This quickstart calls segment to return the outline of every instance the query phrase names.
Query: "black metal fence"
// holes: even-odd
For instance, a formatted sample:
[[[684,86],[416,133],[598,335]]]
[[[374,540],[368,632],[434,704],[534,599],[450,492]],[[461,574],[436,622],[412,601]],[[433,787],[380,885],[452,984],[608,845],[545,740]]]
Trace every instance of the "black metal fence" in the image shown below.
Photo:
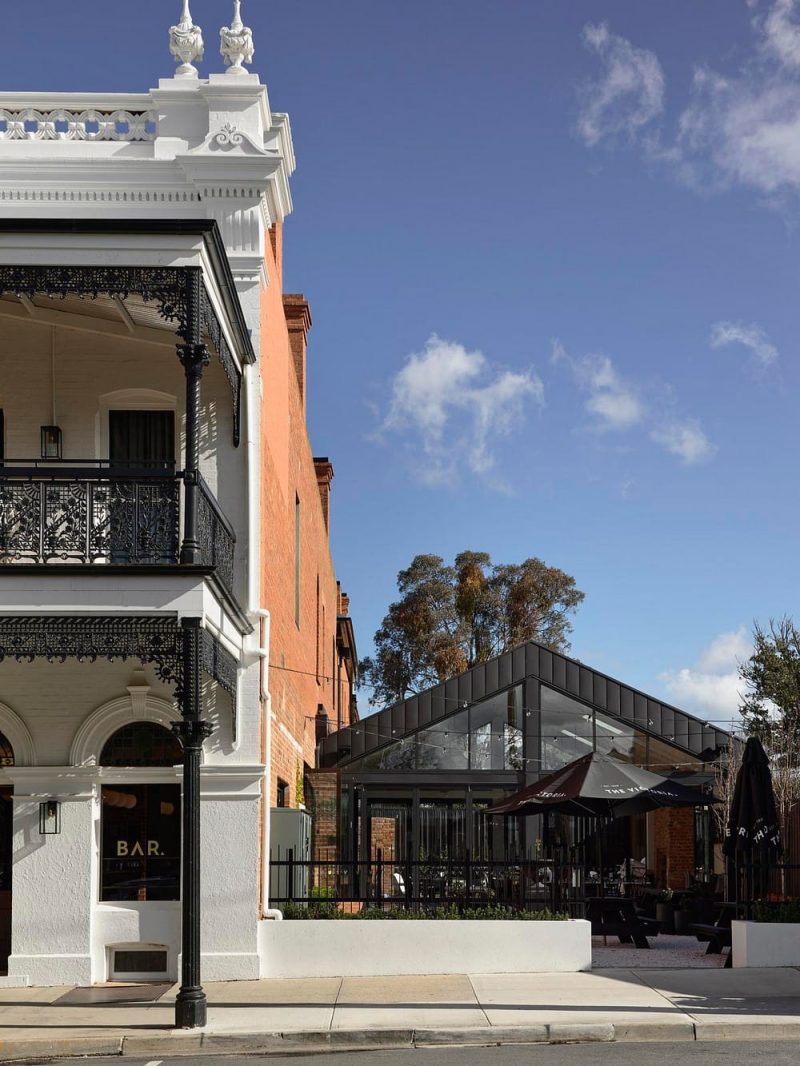
[[[270,903],[279,907],[283,904],[332,904],[407,908],[425,910],[443,906],[466,908],[501,907],[517,910],[555,910],[582,913],[584,890],[579,869],[562,867],[549,860],[501,861],[472,859],[468,852],[463,859],[403,860],[385,856],[378,848],[374,859],[352,861],[295,859],[293,850],[273,856],[270,866]]]

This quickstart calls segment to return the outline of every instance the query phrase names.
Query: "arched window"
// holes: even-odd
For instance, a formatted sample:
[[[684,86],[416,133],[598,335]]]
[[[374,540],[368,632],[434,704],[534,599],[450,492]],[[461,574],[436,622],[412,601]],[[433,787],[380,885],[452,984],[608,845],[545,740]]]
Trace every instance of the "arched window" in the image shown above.
[[[107,740],[102,750],[99,762],[101,766],[132,767],[160,767],[173,766],[182,762],[182,749],[177,737],[164,727],[156,723],[148,722],[135,722],[122,727]]]
[[[181,797],[179,784],[128,783],[123,772],[119,782],[102,787],[101,901],[178,900],[180,879]],[[154,722],[138,721],[123,726],[106,741],[99,760],[100,766],[125,768],[142,767],[173,767],[182,761],[182,748],[177,738],[165,727]]]
[[[0,767],[13,767],[15,763],[14,751],[10,743],[4,734],[0,731]]]

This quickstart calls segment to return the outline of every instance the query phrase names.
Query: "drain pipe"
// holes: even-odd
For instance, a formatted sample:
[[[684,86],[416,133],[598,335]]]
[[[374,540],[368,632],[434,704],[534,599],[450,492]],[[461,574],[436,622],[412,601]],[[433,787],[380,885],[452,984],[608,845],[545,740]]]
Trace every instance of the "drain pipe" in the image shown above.
[[[260,699],[264,708],[265,722],[264,758],[266,770],[262,783],[262,868],[261,872],[262,884],[262,917],[280,921],[284,918],[280,910],[269,908],[270,804],[272,729],[271,697],[269,686],[270,612],[264,608],[258,608],[255,613],[262,619],[262,640],[258,652],[260,663]]]

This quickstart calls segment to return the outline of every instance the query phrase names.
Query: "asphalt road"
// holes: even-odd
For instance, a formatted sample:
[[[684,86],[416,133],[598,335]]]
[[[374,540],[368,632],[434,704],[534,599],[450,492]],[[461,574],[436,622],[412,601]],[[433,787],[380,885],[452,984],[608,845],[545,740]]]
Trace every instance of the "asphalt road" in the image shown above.
[[[783,1041],[748,1042],[716,1042],[593,1043],[578,1045],[509,1045],[498,1047],[425,1048],[390,1051],[367,1051],[306,1056],[220,1056],[172,1057],[168,1059],[92,1058],[91,1066],[161,1066],[162,1062],[174,1066],[253,1066],[254,1060],[259,1059],[267,1066],[378,1066],[596,1066],[663,1066],[666,1061],[677,1064],[696,1063],[705,1066],[743,1066],[758,1058],[769,1059],[771,1066],[797,1066],[800,1055],[797,1042]],[[63,1066],[86,1066],[87,1059],[63,1060]]]

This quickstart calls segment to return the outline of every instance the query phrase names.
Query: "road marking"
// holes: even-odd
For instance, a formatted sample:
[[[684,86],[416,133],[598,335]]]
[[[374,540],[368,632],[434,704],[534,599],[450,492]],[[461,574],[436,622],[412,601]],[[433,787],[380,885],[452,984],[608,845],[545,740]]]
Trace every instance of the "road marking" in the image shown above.
[[[151,1061],[146,1063],[145,1066],[161,1066],[163,1060],[153,1060]]]

